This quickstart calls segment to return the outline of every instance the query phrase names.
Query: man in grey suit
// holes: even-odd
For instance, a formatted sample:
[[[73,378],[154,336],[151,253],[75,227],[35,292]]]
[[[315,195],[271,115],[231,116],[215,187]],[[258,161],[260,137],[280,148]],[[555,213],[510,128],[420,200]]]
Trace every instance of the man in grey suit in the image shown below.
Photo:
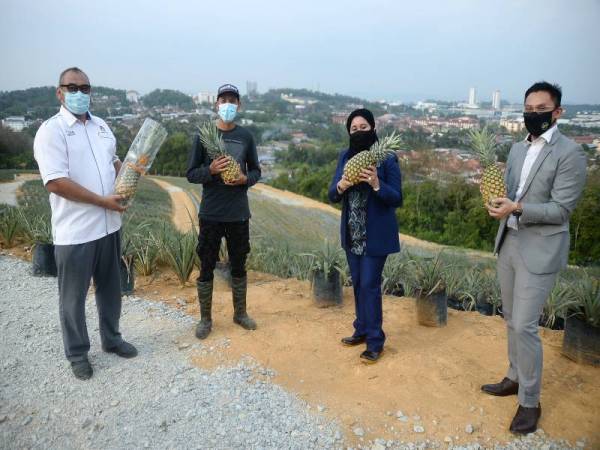
[[[544,305],[554,285],[558,272],[567,265],[569,246],[569,219],[582,193],[586,176],[586,158],[580,146],[560,133],[556,122],[562,114],[561,101],[562,94],[560,86],[539,81],[525,92],[524,122],[529,134],[525,140],[514,144],[509,154],[505,174],[507,198],[496,198],[488,208],[489,214],[500,222],[495,244],[495,252],[498,256],[497,270],[500,283],[504,318],[507,324],[509,368],[507,375],[500,383],[481,386],[484,392],[499,396],[518,395],[519,407],[510,427],[513,433],[525,434],[535,431],[541,414],[540,398],[542,371],[542,345],[538,332],[538,323]]]

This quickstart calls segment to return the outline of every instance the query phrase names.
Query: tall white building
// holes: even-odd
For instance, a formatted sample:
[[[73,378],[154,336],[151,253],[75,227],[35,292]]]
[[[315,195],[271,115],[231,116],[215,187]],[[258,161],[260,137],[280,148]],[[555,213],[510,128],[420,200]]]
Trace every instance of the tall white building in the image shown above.
[[[492,108],[496,110],[502,109],[501,108],[500,92],[501,91],[497,90],[493,92],[492,99]]]
[[[469,90],[469,97],[468,102],[469,106],[476,106],[477,104],[476,92],[476,88],[475,87],[471,87]]]

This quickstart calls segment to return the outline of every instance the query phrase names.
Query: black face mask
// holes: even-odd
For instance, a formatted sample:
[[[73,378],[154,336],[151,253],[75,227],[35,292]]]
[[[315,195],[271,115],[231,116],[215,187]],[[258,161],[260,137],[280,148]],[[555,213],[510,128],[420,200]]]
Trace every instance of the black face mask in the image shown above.
[[[524,112],[523,114],[525,127],[531,135],[537,137],[541,135],[549,129],[552,125],[552,115],[553,111],[550,111],[541,113],[533,112]]]
[[[375,130],[372,129],[367,131],[357,131],[349,135],[349,147],[352,153],[357,153],[364,150],[368,150],[378,139]]]

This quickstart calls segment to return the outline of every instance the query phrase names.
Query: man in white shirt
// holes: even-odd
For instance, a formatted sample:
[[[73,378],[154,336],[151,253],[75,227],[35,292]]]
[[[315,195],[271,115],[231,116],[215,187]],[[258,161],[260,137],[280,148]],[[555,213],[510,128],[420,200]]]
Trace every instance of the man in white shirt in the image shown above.
[[[114,181],[121,163],[116,155],[116,140],[106,123],[89,112],[91,86],[87,75],[79,68],[71,67],[61,73],[56,93],[61,106],[60,111],[41,125],[34,140],[34,153],[44,185],[50,193],[53,238],[58,272],[59,310],[65,353],[75,376],[83,380],[91,378],[93,371],[87,356],[90,347],[85,318],[85,302],[92,276],[94,280],[101,341],[104,350],[128,358],[138,355],[135,347],[123,340],[119,331],[119,322],[121,309],[120,270],[119,272],[121,213],[126,209],[120,204],[121,197],[113,193]]]
[[[524,121],[529,134],[525,140],[514,144],[508,157],[505,176],[507,188],[507,198],[494,199],[488,210],[490,215],[500,221],[495,247],[498,258],[497,270],[501,288],[502,308],[507,327],[509,367],[507,375],[501,382],[482,386],[483,392],[499,396],[518,395],[519,406],[510,427],[511,432],[523,434],[536,431],[541,412],[540,398],[543,361],[542,345],[538,332],[538,323],[545,303],[553,287],[558,273],[567,264],[569,247],[569,219],[582,193],[585,184],[587,161],[581,146],[560,133],[556,124],[562,113],[561,102],[562,92],[559,86],[539,81],[525,92]]]

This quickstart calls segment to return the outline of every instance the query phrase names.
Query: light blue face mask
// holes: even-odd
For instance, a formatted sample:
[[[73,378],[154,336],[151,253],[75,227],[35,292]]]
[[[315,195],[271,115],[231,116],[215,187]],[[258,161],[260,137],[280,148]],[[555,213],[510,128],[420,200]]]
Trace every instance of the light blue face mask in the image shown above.
[[[227,123],[231,123],[235,119],[237,112],[238,105],[230,103],[223,103],[218,106],[218,113],[223,122]]]
[[[78,91],[74,93],[66,92],[65,95],[65,107],[72,113],[78,115],[84,114],[89,111],[90,101],[90,95],[82,93],[81,91]]]

